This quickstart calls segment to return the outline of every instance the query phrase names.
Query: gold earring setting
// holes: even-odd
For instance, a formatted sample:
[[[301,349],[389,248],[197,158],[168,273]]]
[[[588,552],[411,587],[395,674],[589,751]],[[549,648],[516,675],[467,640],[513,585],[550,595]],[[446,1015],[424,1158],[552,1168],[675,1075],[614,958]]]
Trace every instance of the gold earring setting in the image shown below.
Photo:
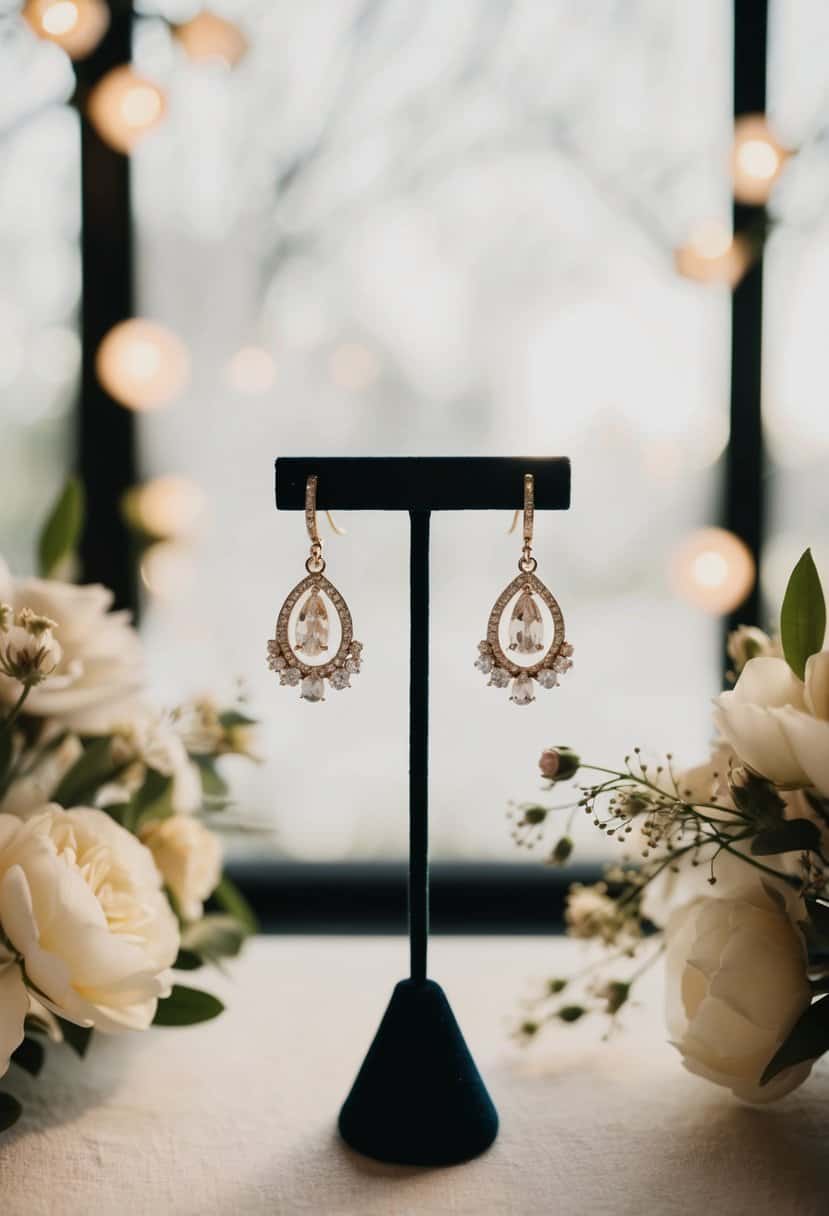
[[[352,676],[360,673],[363,645],[354,639],[351,612],[341,593],[324,575],[326,567],[317,525],[316,504],[317,477],[313,474],[306,483],[305,520],[311,546],[305,565],[307,574],[292,590],[283,603],[276,622],[275,636],[267,642],[268,667],[280,676],[280,685],[300,686],[300,697],[312,703],[325,700],[325,680],[337,691],[349,688]],[[338,617],[340,629],[339,646],[331,657],[330,621],[331,611]],[[315,663],[307,662],[312,658],[321,660]]]
[[[486,639],[481,641],[475,667],[489,677],[488,685],[500,688],[511,686],[510,700],[519,705],[526,705],[535,700],[533,681],[546,690],[557,687],[560,677],[572,667],[573,647],[566,641],[563,616],[557,600],[536,574],[537,562],[532,553],[534,513],[534,477],[526,473],[524,480],[523,549],[518,565],[519,573],[498,597],[489,616]],[[538,660],[519,664],[506,654],[501,643],[501,625],[503,617],[511,601],[515,600],[508,627],[508,650],[525,658],[541,654]],[[538,600],[546,606],[552,621],[553,637],[546,649],[544,644],[545,622]]]

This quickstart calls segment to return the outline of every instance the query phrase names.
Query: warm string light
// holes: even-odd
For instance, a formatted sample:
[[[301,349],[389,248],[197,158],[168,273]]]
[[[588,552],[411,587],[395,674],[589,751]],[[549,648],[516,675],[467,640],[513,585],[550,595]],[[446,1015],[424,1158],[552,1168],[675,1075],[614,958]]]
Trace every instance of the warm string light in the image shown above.
[[[155,83],[139,75],[130,65],[122,65],[106,73],[91,92],[88,105],[88,117],[103,140],[118,151],[127,155],[143,137],[161,122],[166,110],[166,96]]]
[[[751,263],[751,247],[743,235],[733,236],[728,226],[716,220],[703,222],[693,230],[686,243],[675,251],[675,262],[678,272],[687,278],[706,283],[722,283],[735,288]]]
[[[248,395],[262,394],[271,388],[275,380],[275,366],[271,354],[263,348],[254,346],[246,346],[238,350],[229,361],[225,371],[227,383],[237,392]]]
[[[23,17],[38,36],[60,45],[73,60],[82,59],[89,55],[99,43],[107,30],[110,18],[108,5],[101,0],[28,0],[23,10]]]
[[[177,336],[159,324],[144,319],[134,318],[117,325],[106,335],[97,351],[96,368],[99,380],[110,395],[126,407],[137,410],[149,410],[163,407],[181,394],[189,380],[190,369],[187,349]]]
[[[180,540],[194,535],[204,514],[206,506],[206,497],[202,489],[192,479],[179,475],[161,475],[133,488],[125,495],[124,514],[132,526],[149,536],[161,540]]]
[[[739,117],[735,123],[732,156],[732,171],[734,195],[738,202],[753,205],[765,205],[790,153],[774,136],[764,115],[752,114]]]
[[[247,39],[236,25],[207,10],[202,10],[191,20],[174,28],[175,36],[189,58],[197,62],[213,62],[229,67],[235,66],[246,54],[248,47]]]
[[[674,554],[671,565],[671,579],[676,593],[685,600],[713,615],[721,615],[731,612],[744,601],[754,586],[756,571],[754,560],[747,546],[734,534],[722,528],[706,528],[694,532],[685,539]]]
[[[162,540],[152,544],[146,550],[140,564],[140,576],[145,587],[155,599],[166,602],[171,602],[181,598],[187,590],[193,576],[193,557],[190,548],[185,544],[175,541]]]

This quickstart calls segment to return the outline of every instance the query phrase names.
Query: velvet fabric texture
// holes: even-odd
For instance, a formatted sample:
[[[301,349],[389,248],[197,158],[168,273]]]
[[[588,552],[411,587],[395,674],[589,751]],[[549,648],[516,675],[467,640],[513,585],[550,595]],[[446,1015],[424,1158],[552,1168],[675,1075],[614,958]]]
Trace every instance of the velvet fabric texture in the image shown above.
[[[430,1166],[450,1165],[476,1157],[492,1145],[498,1130],[498,1116],[442,988],[432,980],[417,983],[408,979],[397,984],[378,1030],[339,1117],[339,1130],[344,1140],[357,1151],[383,1162]]]

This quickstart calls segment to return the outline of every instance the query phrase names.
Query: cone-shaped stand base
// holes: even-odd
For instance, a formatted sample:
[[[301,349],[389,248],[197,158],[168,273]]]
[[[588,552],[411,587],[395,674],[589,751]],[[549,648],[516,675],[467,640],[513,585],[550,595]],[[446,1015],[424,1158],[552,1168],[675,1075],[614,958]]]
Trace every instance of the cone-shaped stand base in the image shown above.
[[[461,1033],[444,992],[438,984],[429,980],[419,984],[407,979],[397,984],[375,1038],[339,1116],[339,1130],[344,1140],[357,1151],[383,1162],[436,1166],[462,1162],[483,1153],[493,1142],[498,1132],[498,1116]]]

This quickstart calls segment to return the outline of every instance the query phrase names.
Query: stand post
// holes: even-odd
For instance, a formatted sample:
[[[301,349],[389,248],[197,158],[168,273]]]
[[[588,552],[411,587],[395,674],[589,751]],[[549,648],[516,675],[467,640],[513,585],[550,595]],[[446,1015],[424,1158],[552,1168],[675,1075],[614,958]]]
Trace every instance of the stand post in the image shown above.
[[[429,558],[430,512],[412,511],[410,515],[411,536],[410,549],[410,687],[409,802],[410,830],[408,905],[410,944],[410,977],[413,983],[423,984],[427,976],[427,947],[429,927],[428,826],[428,692],[429,670]]]
[[[498,1116],[442,988],[426,976],[429,921],[428,818],[429,553],[430,519],[433,511],[478,510],[510,511],[521,502],[523,478],[529,471],[535,477],[535,505],[538,510],[567,509],[570,499],[570,465],[565,458],[313,458],[281,458],[276,465],[276,501],[278,509],[304,510],[306,479],[318,476],[318,509],[408,511],[410,518],[410,726],[409,889],[410,977],[397,983],[375,1036],[339,1115],[339,1130],[347,1145],[380,1161],[433,1166],[457,1163],[480,1155],[492,1144],[498,1132]]]

